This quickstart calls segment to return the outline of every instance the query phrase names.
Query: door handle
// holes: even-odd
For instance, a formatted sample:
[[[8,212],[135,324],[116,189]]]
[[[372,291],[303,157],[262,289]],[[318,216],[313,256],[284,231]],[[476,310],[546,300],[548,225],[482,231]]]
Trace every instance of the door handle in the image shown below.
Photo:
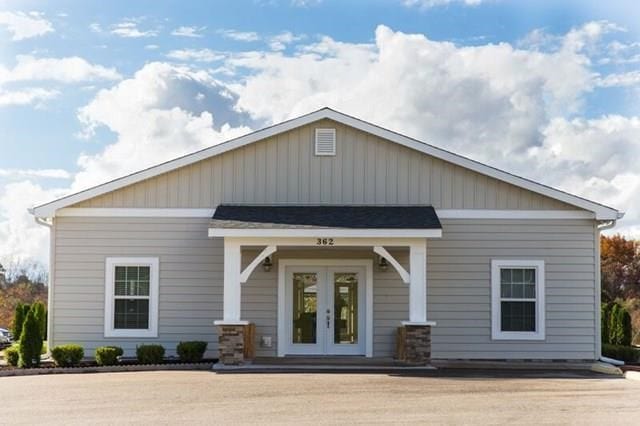
[[[327,329],[328,328],[330,328],[331,314],[331,313],[330,309],[327,309],[326,312]]]

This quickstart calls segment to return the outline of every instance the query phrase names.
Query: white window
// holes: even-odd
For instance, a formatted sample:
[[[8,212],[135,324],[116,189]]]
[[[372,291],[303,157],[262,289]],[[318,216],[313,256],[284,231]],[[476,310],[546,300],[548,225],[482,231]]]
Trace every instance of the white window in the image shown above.
[[[544,261],[538,260],[492,260],[491,283],[492,305],[492,338],[498,340],[543,340],[545,336],[545,280]]]
[[[158,268],[159,262],[158,258],[136,257],[118,258],[106,258],[105,285],[105,326],[104,331],[105,337],[158,337],[158,293],[159,289]]]

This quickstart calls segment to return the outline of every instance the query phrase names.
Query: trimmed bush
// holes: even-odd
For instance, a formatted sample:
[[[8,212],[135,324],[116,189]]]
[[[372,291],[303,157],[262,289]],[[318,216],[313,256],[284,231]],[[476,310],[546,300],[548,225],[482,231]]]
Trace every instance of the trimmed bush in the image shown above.
[[[82,346],[75,344],[68,344],[54,347],[51,351],[51,355],[54,360],[56,365],[60,367],[68,367],[77,366],[84,357],[84,350]]]
[[[604,344],[602,348],[603,356],[615,359],[624,361],[630,363],[634,363],[640,361],[640,350],[630,346],[613,345],[609,344]]]
[[[17,345],[13,345],[5,350],[4,353],[6,359],[8,364],[11,366],[18,366],[19,362],[20,352],[19,354],[19,349]]]
[[[13,337],[15,341],[19,341],[25,317],[25,313],[23,307],[24,306],[22,303],[18,302],[15,308],[14,313],[12,332]]]
[[[24,368],[37,367],[40,363],[40,359],[43,341],[42,340],[41,329],[37,319],[35,309],[30,309],[25,319],[22,330],[19,342],[19,350],[20,354],[19,367]]]
[[[144,364],[159,364],[163,362],[165,351],[164,347],[162,345],[154,344],[143,345],[137,346],[136,351],[137,359],[139,363]]]
[[[180,342],[177,346],[177,353],[179,357],[182,362],[192,363],[199,362],[203,359],[204,354],[207,348],[207,342],[201,341],[187,341],[185,342]]]
[[[38,322],[40,328],[40,332],[43,340],[47,339],[46,338],[46,334],[47,314],[45,305],[41,302],[35,302],[32,306],[36,314],[36,318]]]
[[[118,357],[123,355],[123,349],[119,347],[115,346],[105,346],[101,347],[98,347],[95,352],[95,357],[96,363],[100,366],[107,366],[114,365],[118,364]]]

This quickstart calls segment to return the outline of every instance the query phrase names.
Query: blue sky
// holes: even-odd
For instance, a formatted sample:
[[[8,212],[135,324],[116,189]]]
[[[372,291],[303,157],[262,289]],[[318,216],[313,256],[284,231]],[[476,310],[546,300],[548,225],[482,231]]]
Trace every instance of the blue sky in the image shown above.
[[[377,1],[248,0],[211,2],[113,1],[0,2],[0,238],[0,256],[46,258],[40,243],[45,234],[31,224],[22,207],[55,197],[304,112],[327,105],[505,169],[612,205],[628,212],[622,231],[640,235],[640,214],[631,203],[640,192],[640,178],[633,161],[639,158],[640,72],[640,9],[630,1],[381,0]]]

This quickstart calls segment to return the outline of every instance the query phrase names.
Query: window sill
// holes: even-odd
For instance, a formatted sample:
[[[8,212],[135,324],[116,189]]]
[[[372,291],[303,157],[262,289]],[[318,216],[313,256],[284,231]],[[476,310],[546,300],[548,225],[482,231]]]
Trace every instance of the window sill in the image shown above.
[[[492,334],[492,340],[525,340],[538,341],[545,340],[545,335],[537,332],[533,333],[527,332],[498,332]]]
[[[136,329],[124,329],[120,330],[109,330],[105,331],[104,336],[105,338],[114,337],[119,337],[142,338],[157,338],[158,334],[156,330]]]

